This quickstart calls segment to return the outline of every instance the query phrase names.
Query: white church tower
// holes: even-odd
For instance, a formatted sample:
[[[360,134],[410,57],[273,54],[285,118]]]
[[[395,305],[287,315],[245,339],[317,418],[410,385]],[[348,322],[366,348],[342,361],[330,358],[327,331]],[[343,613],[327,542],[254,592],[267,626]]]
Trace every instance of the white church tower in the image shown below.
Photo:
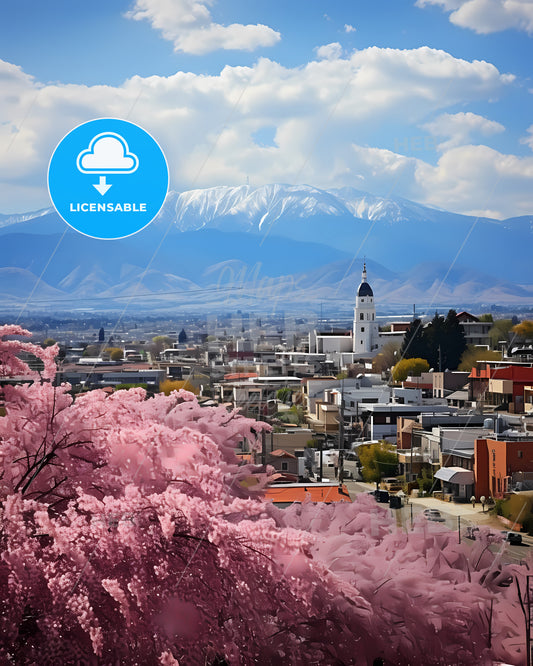
[[[365,355],[373,353],[379,347],[378,338],[378,324],[375,317],[375,308],[373,291],[367,281],[366,262],[363,267],[362,280],[357,291],[356,302],[354,311],[353,332],[353,353]]]

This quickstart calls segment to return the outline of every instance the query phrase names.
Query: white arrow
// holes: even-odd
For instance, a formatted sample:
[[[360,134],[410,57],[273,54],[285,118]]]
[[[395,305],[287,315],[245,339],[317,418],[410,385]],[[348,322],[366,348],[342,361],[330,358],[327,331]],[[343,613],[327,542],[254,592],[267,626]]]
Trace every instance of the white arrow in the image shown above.
[[[108,190],[112,187],[112,184],[107,184],[106,181],[106,177],[104,176],[100,176],[98,184],[93,184],[93,187],[103,196],[105,195]]]

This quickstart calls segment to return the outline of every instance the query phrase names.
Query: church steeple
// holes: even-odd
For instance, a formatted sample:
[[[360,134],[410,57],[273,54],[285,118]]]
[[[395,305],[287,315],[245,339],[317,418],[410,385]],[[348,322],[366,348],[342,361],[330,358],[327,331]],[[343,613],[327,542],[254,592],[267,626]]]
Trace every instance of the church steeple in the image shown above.
[[[358,287],[357,292],[354,314],[353,329],[353,351],[364,355],[372,352],[377,348],[378,336],[378,328],[375,316],[374,294],[372,289],[367,280],[366,261],[364,261],[361,282]]]
[[[358,288],[357,295],[359,297],[373,297],[373,292],[370,286],[367,281],[366,261],[363,266],[362,276],[361,283]]]

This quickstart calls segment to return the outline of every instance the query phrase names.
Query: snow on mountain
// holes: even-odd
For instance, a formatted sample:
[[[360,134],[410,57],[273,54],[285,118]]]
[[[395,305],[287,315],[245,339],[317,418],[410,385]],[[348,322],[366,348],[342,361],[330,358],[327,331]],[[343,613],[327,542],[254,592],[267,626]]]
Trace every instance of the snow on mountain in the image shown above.
[[[283,216],[306,218],[320,214],[337,216],[351,214],[345,204],[332,193],[306,185],[296,186],[275,184],[256,187],[247,186],[231,187],[223,186],[185,192],[178,195],[170,195],[165,205],[165,217],[173,209],[176,219],[176,225],[182,230],[211,226],[217,220],[230,217],[239,218],[240,225],[261,230],[273,223]]]
[[[455,214],[420,204],[398,197],[381,197],[349,187],[326,190],[306,185],[295,186],[280,184],[272,184],[255,187],[244,185],[236,187],[222,186],[169,194],[163,212],[165,218],[174,215],[176,224],[180,230],[196,229],[208,226],[220,226],[222,219],[227,226],[229,217],[242,229],[262,231],[282,218],[303,219],[318,216],[348,217],[371,221],[382,220],[392,223],[419,221],[440,221],[447,216]]]
[[[53,298],[103,298],[114,308],[116,298],[134,294],[146,266],[155,257],[153,268],[143,277],[143,290],[171,303],[181,292],[188,302],[215,307],[231,298],[247,298],[246,302],[262,305],[272,298],[294,303],[314,303],[331,297],[352,304],[354,289],[359,280],[363,254],[371,271],[373,287],[383,303],[407,303],[428,301],[436,294],[442,303],[530,302],[533,294],[528,270],[533,229],[532,215],[501,221],[455,214],[392,196],[381,197],[349,187],[327,190],[305,185],[274,184],[262,186],[216,187],[179,193],[170,191],[158,219],[137,235],[113,242],[89,239],[68,228],[50,209],[14,216],[0,215],[0,297],[21,299],[44,269],[49,255],[55,253],[40,286]],[[155,307],[156,302],[140,299],[139,307]]]
[[[14,214],[8,215],[4,214],[0,214],[0,227],[6,227],[28,221],[37,218],[41,217],[50,213],[54,212],[54,208],[46,208],[36,211],[19,214]]]

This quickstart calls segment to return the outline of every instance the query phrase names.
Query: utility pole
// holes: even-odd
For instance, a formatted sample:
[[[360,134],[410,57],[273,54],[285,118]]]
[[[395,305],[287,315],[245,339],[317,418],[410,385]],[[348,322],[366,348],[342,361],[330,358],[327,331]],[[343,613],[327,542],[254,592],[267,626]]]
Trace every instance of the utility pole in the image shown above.
[[[266,465],[266,452],[267,454],[266,447],[266,432],[263,430],[261,434],[262,436],[261,462],[262,466],[265,467]]]
[[[339,432],[339,486],[342,486],[343,481],[344,467],[344,411],[345,407],[344,398],[344,378],[341,381],[341,396],[340,409]]]

